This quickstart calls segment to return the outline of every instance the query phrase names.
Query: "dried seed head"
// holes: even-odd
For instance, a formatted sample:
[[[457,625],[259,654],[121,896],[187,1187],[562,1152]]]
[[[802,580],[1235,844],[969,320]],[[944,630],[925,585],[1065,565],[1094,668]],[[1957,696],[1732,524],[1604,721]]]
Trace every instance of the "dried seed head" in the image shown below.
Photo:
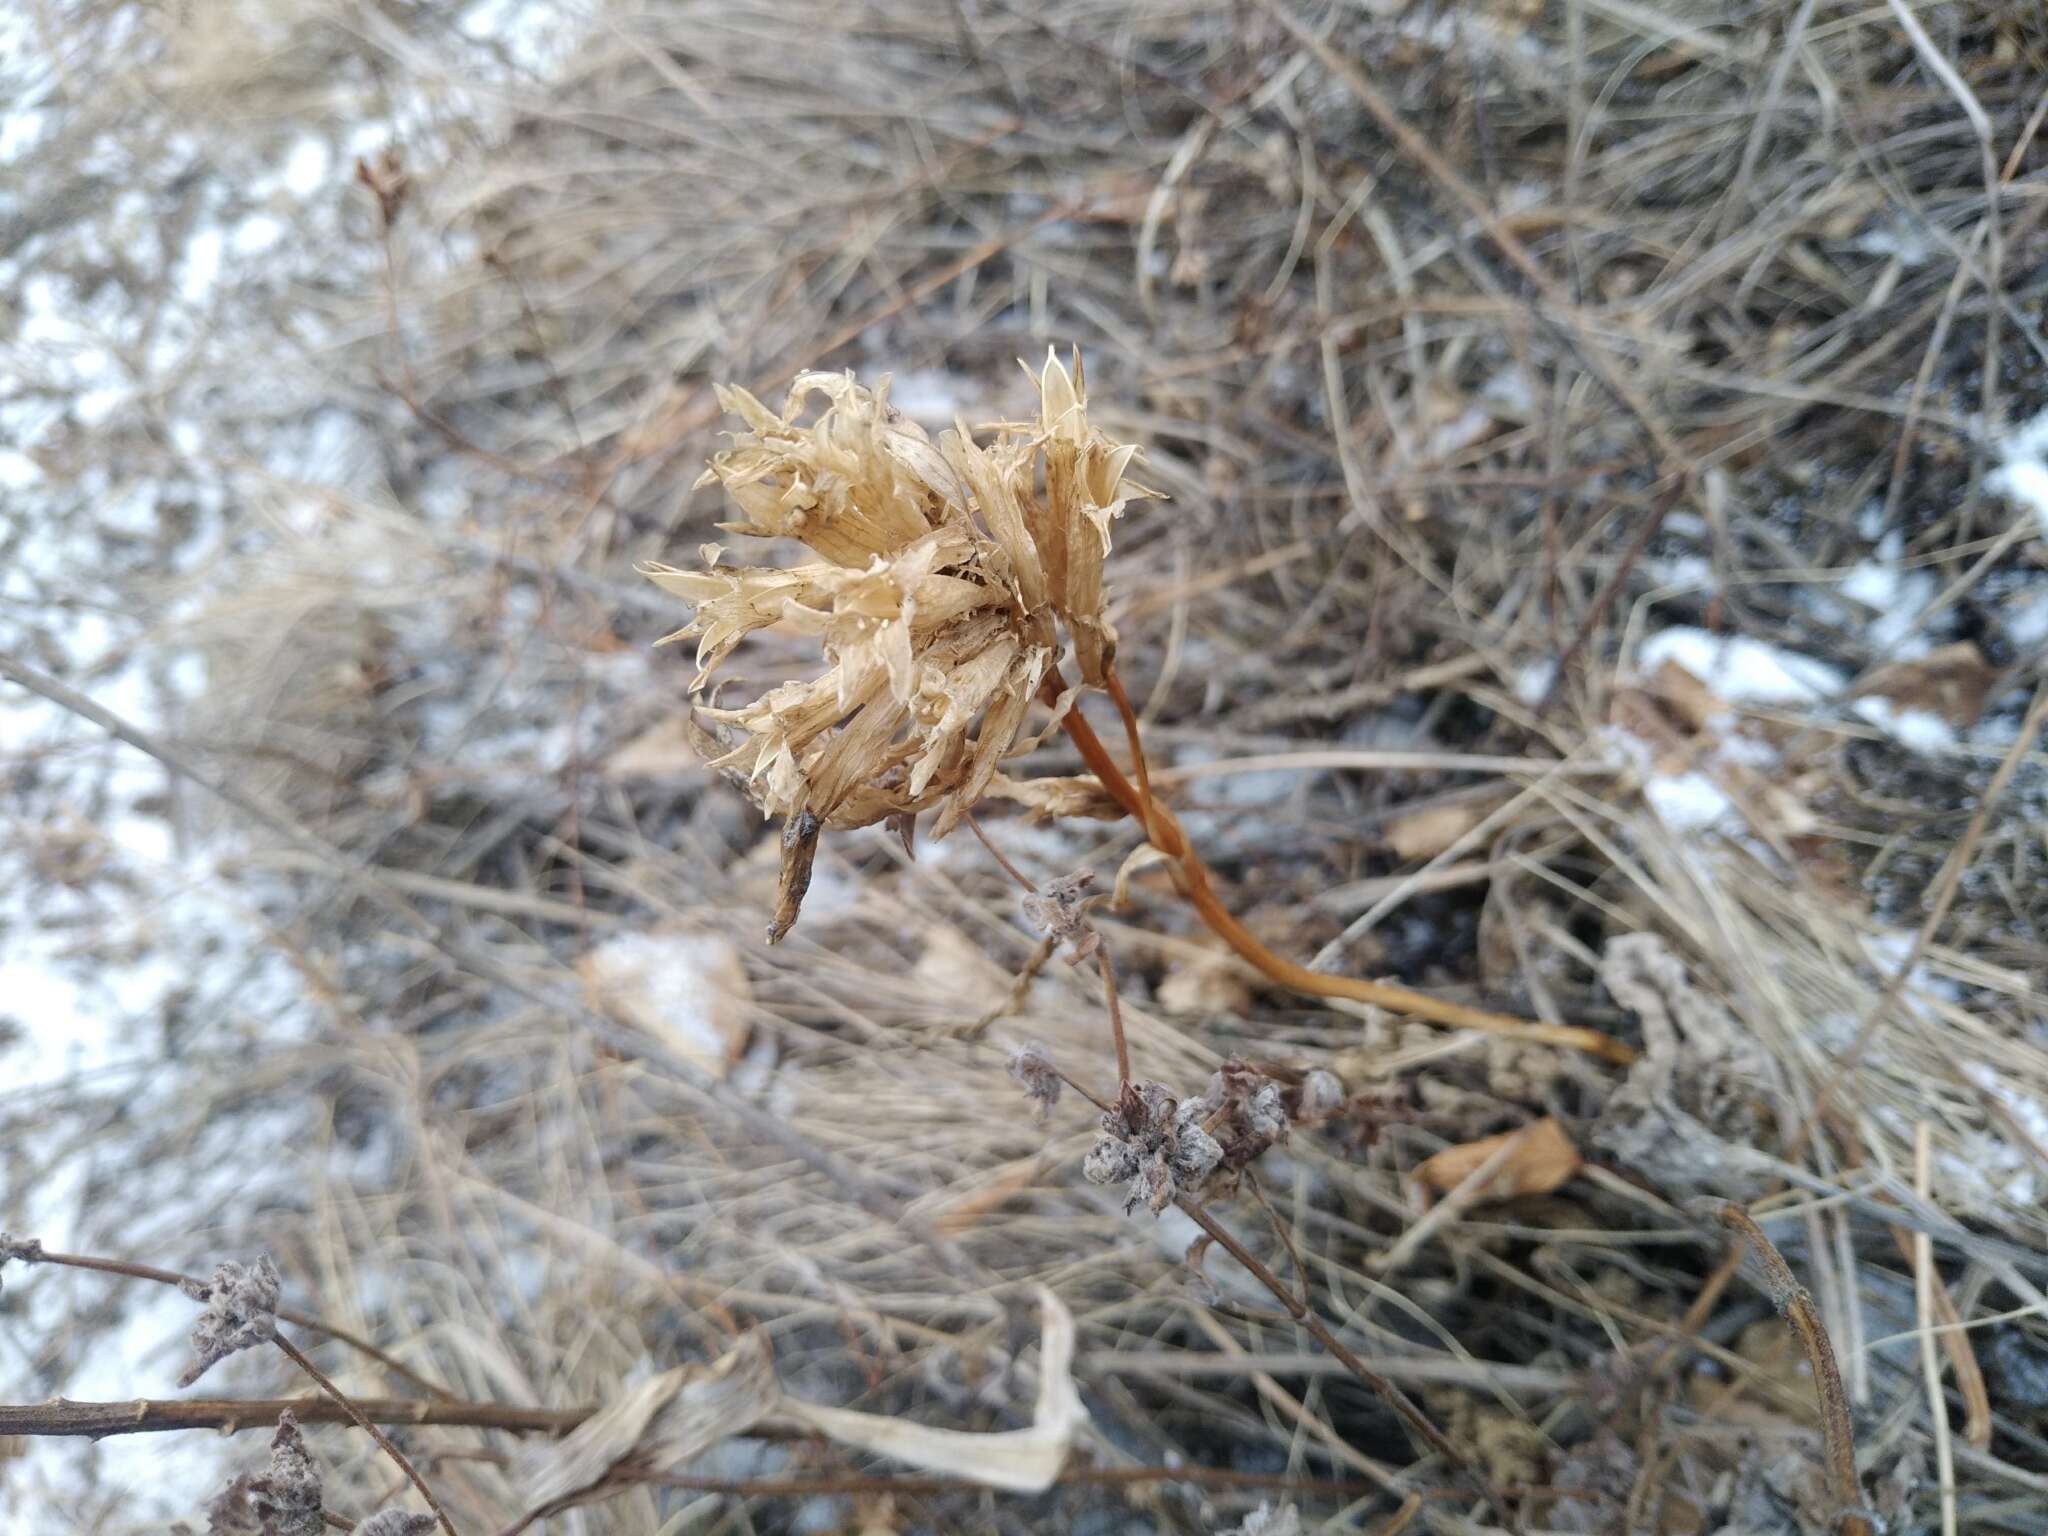
[[[280,1299],[281,1278],[267,1254],[250,1267],[226,1260],[216,1267],[210,1284],[185,1283],[184,1290],[195,1300],[206,1302],[206,1308],[194,1322],[190,1337],[195,1361],[180,1378],[180,1386],[191,1386],[213,1365],[230,1354],[268,1342],[276,1337],[276,1310]]]
[[[281,1415],[272,1443],[268,1473],[239,1475],[208,1504],[208,1536],[319,1536],[324,1528],[320,1477],[294,1417],[288,1410]]]
[[[1083,870],[1049,882],[1042,893],[1027,893],[1019,899],[1026,920],[1044,936],[1069,942],[1074,960],[1087,959],[1099,946],[1099,937],[1085,919],[1085,898],[1095,879],[1093,871]]]
[[[1033,1104],[1035,1121],[1041,1125],[1046,1124],[1061,1095],[1063,1082],[1053,1065],[1046,1047],[1038,1042],[1030,1042],[1013,1053],[1008,1064],[1008,1075],[1023,1087],[1027,1099]]]
[[[1101,684],[1116,637],[1103,615],[1102,568],[1111,522],[1131,499],[1156,495],[1124,479],[1138,452],[1089,425],[1078,357],[1071,373],[1051,357],[1034,380],[1042,399],[1036,424],[1000,427],[989,446],[976,445],[963,423],[936,443],[887,404],[887,379],[872,393],[848,375],[801,374],[779,414],[742,389],[720,388],[719,402],[743,424],[698,483],[719,483],[745,520],[720,526],[739,535],[800,540],[820,560],[784,569],[721,566],[709,545],[703,570],[644,565],[644,575],[697,605],[693,622],[667,639],[697,639],[698,690],[746,634],[774,624],[816,637],[828,667],[814,679],[786,682],[739,709],[700,708],[723,749],[716,761],[769,816],[849,829],[942,806],[934,837],[942,837],[986,791],[1057,654],[1061,626],[1071,638],[1084,683]],[[794,920],[802,892],[785,879],[781,927]]]
[[[1126,1213],[1143,1203],[1156,1214],[1182,1194],[1196,1194],[1224,1161],[1225,1149],[1203,1128],[1201,1101],[1176,1102],[1161,1084],[1144,1084],[1102,1117],[1099,1137],[1084,1160],[1083,1175],[1096,1184],[1127,1183]]]

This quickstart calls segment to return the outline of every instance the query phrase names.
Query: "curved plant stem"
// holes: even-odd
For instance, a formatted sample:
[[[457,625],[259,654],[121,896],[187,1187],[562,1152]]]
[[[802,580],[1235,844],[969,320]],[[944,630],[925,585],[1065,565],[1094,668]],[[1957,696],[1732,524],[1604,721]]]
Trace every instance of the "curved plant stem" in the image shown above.
[[[1763,1288],[1794,1333],[1807,1357],[1815,1384],[1822,1426],[1827,1486],[1837,1510],[1832,1529],[1842,1536],[1871,1536],[1871,1522],[1864,1512],[1848,1403],[1831,1343],[1810,1293],[1798,1282],[1782,1255],[1746,1210],[1733,1204],[1723,1207],[1719,1219],[1750,1249],[1761,1267]],[[1945,1406],[1937,1401],[1936,1412],[1946,1412]]]
[[[271,1341],[322,1390],[344,1409],[354,1423],[368,1434],[408,1477],[450,1536],[461,1536],[450,1517],[414,1466],[396,1446],[313,1362],[282,1335],[278,1333]]]
[[[1113,799],[1146,828],[1148,840],[1176,863],[1186,897],[1207,926],[1236,953],[1276,983],[1302,994],[1351,1000],[1443,1024],[1576,1049],[1623,1066],[1635,1061],[1636,1052],[1626,1044],[1596,1030],[1524,1020],[1454,1003],[1397,985],[1318,972],[1274,954],[1239,922],[1215,894],[1208,871],[1170,809],[1151,797],[1133,711],[1113,668],[1106,675],[1107,689],[1119,708],[1133,752],[1139,786],[1134,786],[1125,776],[1077,707],[1068,710],[1060,723],[1087,765]],[[1056,669],[1042,685],[1041,697],[1053,704],[1066,684]]]

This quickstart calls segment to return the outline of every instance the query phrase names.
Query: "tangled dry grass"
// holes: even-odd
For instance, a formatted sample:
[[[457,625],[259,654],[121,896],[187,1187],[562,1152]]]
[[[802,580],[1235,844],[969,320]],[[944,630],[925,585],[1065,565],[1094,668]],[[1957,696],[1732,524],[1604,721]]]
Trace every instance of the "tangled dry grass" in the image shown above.
[[[314,1351],[347,1394],[583,1411],[762,1335],[791,1394],[939,1428],[1013,1430],[1040,1389],[1034,1285],[1071,1312],[1085,1424],[1055,1486],[1028,1496],[902,1469],[818,1432],[738,1435],[675,1465],[636,1460],[534,1530],[1270,1530],[1290,1503],[1306,1528],[1821,1533],[1838,1523],[1806,1359],[1714,1215],[1740,1201],[1784,1252],[1840,1358],[1865,1517],[1891,1531],[2039,1531],[2048,1496],[2048,913],[2042,893],[2043,524],[1995,476],[2009,431],[2048,408],[2048,22],[2027,6],[1784,0],[1122,5],[725,0],[564,13],[549,62],[484,70],[451,7],[249,6],[256,55],[168,49],[150,101],[65,133],[172,120],[217,140],[408,99],[401,157],[334,172],[316,276],[244,290],[234,349],[195,364],[218,433],[166,474],[229,487],[194,559],[166,510],[94,601],[143,605],[148,646],[208,663],[165,738],[293,821],[295,843],[175,782],[165,820],[243,850],[218,879],[291,986],[193,978],[137,1089],[120,1075],[5,1099],[3,1218],[66,1168],[93,1247],[192,1270],[266,1249],[307,1311],[386,1352]],[[925,429],[1036,418],[1038,394],[1014,359],[1081,346],[1093,416],[1166,495],[1120,522],[1104,606],[1153,771],[1229,907],[1275,953],[1629,1044],[1633,1063],[1283,991],[1214,942],[1057,732],[1002,771],[1064,785],[981,829],[1034,882],[1095,870],[1135,1074],[1190,1100],[1231,1061],[1343,1091],[1214,1213],[1364,1363],[1415,1400],[1479,1475],[1461,1480],[1187,1213],[1081,1177],[1100,1114],[1072,1093],[1036,1114],[1006,1067],[1027,1046],[1106,1099],[1114,1089],[1099,974],[1052,957],[981,844],[842,832],[819,850],[801,925],[771,950],[778,841],[692,746],[672,605],[633,566],[688,563],[730,507],[692,485],[721,444],[717,382],[775,399],[805,369],[894,375],[890,403]],[[393,1429],[462,1532],[503,1531],[532,1514],[531,1443],[499,1427]],[[20,776],[39,890],[134,883],[88,833],[87,733]],[[62,1296],[69,1335],[7,1327],[44,1395],[163,1398],[172,1380],[77,1388],[128,1292],[41,1266],[6,1291]],[[294,1404],[347,1519],[409,1497],[388,1460],[313,1401]],[[795,626],[764,626],[719,669],[738,714],[814,662]],[[131,1530],[148,1517],[128,1486],[65,1504],[24,1474],[44,1529]],[[288,417],[354,443],[339,473],[278,462],[261,431]],[[1735,640],[1818,666],[1823,686],[1738,693]],[[87,504],[108,437],[71,423],[39,460]],[[208,1388],[267,1400],[298,1387],[266,1355],[223,1362]],[[144,410],[123,428],[137,464],[172,453]],[[50,22],[81,37],[130,7],[77,6]],[[1913,710],[1948,727],[1930,751],[1895,728]],[[58,187],[30,223],[61,229],[80,199]]]

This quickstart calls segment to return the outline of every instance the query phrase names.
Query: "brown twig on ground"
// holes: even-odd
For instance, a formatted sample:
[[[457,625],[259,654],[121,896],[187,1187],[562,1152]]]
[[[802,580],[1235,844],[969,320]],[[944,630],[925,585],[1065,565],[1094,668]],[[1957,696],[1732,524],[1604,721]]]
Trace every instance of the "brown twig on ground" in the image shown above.
[[[1140,792],[1123,774],[1077,707],[1063,715],[1060,725],[1107,792],[1146,828],[1154,845],[1177,863],[1188,899],[1210,929],[1244,959],[1280,985],[1304,994],[1359,1002],[1443,1024],[1576,1049],[1622,1066],[1632,1062],[1636,1053],[1625,1043],[1592,1029],[1539,1023],[1454,1004],[1402,986],[1316,972],[1277,956],[1245,928],[1215,895],[1207,870],[1170,809]],[[1041,687],[1041,698],[1054,705],[1066,684],[1056,668]],[[1123,699],[1119,713],[1129,715],[1128,701]]]
[[[1810,1293],[1800,1284],[1774,1244],[1744,1209],[1731,1204],[1721,1209],[1720,1220],[1747,1246],[1762,1267],[1765,1291],[1797,1337],[1807,1357],[1815,1381],[1824,1441],[1824,1463],[1829,1494],[1836,1506],[1835,1527],[1843,1536],[1872,1536],[1857,1469],[1848,1405],[1832,1345]]]

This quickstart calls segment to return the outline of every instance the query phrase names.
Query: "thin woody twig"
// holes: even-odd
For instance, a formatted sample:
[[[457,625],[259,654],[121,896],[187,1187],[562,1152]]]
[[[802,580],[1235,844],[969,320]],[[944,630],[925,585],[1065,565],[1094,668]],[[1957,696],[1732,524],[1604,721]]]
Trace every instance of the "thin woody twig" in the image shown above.
[[[37,1404],[0,1404],[0,1438],[15,1436],[102,1438],[128,1434],[204,1430],[221,1433],[273,1428],[280,1413],[290,1411],[301,1424],[361,1423],[361,1419],[398,1426],[480,1428],[516,1433],[562,1434],[577,1427],[598,1410],[595,1406],[554,1409],[452,1399],[352,1398],[355,1415],[324,1395],[279,1399],[145,1399],[103,1402],[58,1400]]]
[[[1810,1293],[1800,1284],[1777,1248],[1744,1209],[1731,1203],[1722,1209],[1719,1219],[1751,1250],[1762,1270],[1764,1289],[1801,1344],[1812,1372],[1819,1404],[1824,1447],[1824,1465],[1829,1493],[1837,1508],[1835,1528],[1842,1536],[1871,1536],[1871,1524],[1864,1513],[1848,1405],[1832,1345]]]
[[[280,1333],[272,1342],[346,1412],[351,1422],[366,1432],[408,1477],[450,1536],[461,1536],[452,1520],[421,1475],[398,1447],[302,1352]]]
[[[1354,1376],[1378,1395],[1434,1454],[1477,1480],[1486,1497],[1506,1524],[1514,1525],[1504,1497],[1396,1383],[1374,1371],[1338,1339],[1306,1303],[1290,1294],[1276,1275],[1228,1231],[1199,1200],[1181,1194],[1174,1203],[1287,1309],[1287,1313]]]

